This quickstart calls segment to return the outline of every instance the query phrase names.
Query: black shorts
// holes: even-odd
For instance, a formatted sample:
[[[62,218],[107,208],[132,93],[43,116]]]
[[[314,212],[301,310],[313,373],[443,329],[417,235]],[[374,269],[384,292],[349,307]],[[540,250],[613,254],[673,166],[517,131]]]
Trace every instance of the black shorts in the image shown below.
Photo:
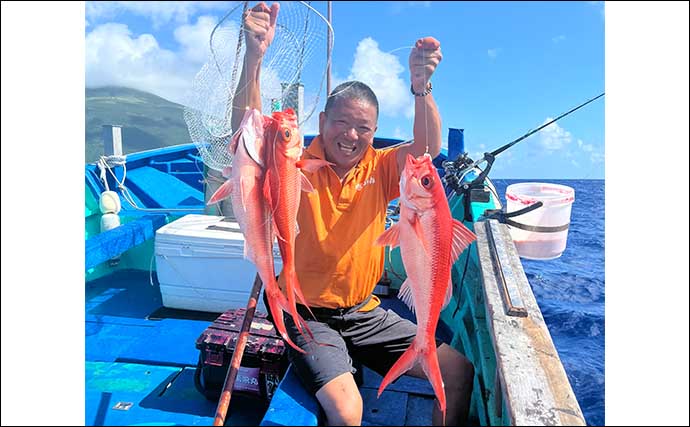
[[[288,345],[288,356],[304,386],[314,393],[333,379],[347,372],[355,374],[357,370],[353,365],[354,360],[384,376],[402,354],[411,344],[417,333],[417,326],[409,320],[402,318],[392,310],[386,310],[378,306],[369,312],[358,312],[356,307],[349,309],[330,309],[312,308],[316,321],[304,306],[298,305],[298,312],[303,317],[314,336],[316,343],[298,331],[290,315],[285,315],[285,322],[288,334],[295,343],[308,354],[299,353]],[[443,342],[437,339],[435,344],[439,345]]]

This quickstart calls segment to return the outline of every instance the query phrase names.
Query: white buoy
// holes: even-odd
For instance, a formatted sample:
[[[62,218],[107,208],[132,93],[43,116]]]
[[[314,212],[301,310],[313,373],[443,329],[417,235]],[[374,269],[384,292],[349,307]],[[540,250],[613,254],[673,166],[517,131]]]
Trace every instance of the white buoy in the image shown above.
[[[101,219],[100,226],[101,233],[111,230],[117,227],[121,224],[119,215],[114,213],[107,213],[102,215]]]
[[[99,207],[102,213],[100,224],[100,229],[101,233],[108,231],[120,226],[121,224],[120,218],[118,214],[121,209],[121,205],[119,197],[115,191],[104,191],[99,198]],[[109,259],[109,265],[113,267],[119,264],[120,258],[121,257],[117,256]]]
[[[99,200],[99,206],[101,213],[106,214],[112,213],[117,214],[121,211],[121,204],[120,199],[116,192],[112,191],[105,191],[101,193]]]

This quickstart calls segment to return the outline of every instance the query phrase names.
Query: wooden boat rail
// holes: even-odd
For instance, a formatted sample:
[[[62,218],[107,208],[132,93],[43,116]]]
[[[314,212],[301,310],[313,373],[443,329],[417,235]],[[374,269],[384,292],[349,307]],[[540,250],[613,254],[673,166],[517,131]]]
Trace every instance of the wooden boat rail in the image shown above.
[[[496,360],[496,371],[494,389],[494,415],[507,421],[511,425],[586,425],[585,420],[521,264],[519,256],[506,225],[494,220],[487,220],[475,224],[480,269],[482,273],[487,326],[492,338]]]

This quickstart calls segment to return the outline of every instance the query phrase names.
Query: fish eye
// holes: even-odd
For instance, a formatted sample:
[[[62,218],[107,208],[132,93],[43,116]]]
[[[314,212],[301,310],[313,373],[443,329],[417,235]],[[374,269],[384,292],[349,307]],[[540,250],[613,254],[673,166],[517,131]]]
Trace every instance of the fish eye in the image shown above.
[[[427,189],[431,188],[433,182],[429,176],[428,175],[423,177],[422,177],[420,181],[423,187]]]
[[[284,129],[284,133],[283,135],[285,140],[289,140],[291,135],[290,130],[288,129]]]

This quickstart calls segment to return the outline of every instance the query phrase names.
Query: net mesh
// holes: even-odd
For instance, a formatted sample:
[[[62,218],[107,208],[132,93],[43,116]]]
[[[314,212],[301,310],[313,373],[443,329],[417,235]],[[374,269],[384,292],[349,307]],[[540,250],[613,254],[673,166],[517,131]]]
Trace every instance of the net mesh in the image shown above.
[[[262,61],[260,79],[263,114],[268,115],[273,111],[291,107],[297,112],[300,127],[310,119],[324,95],[328,62],[327,53],[329,22],[308,2],[282,2],[276,23],[275,36]],[[225,15],[214,29],[210,37],[210,56],[195,77],[185,101],[184,116],[192,142],[196,145],[203,161],[209,168],[220,171],[231,164],[232,158],[226,147],[233,132],[230,119],[233,107],[233,99],[241,72],[245,49],[242,17],[248,2],[240,2]],[[332,47],[333,39],[332,35],[330,41]]]

